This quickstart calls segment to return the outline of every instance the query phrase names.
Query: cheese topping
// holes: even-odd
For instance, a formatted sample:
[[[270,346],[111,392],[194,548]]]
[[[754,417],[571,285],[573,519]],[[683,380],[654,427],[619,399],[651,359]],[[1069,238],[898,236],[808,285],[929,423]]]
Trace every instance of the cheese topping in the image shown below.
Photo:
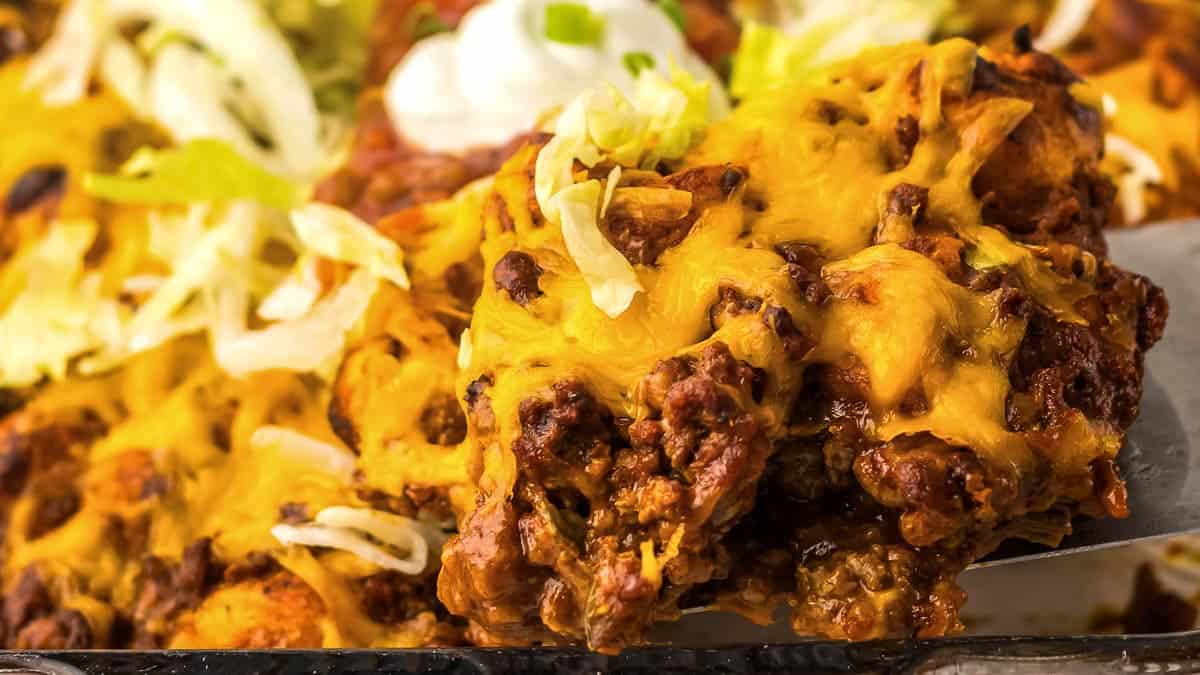
[[[484,260],[495,261],[514,247],[531,252],[545,271],[538,284],[546,296],[523,308],[503,293],[484,291],[472,323],[473,360],[459,380],[460,389],[486,372],[496,380],[490,392],[503,439],[519,433],[517,410],[522,399],[556,381],[578,377],[615,414],[639,418],[638,384],[660,359],[697,351],[715,340],[727,344],[734,356],[772,374],[786,391],[795,371],[767,338],[768,327],[755,315],[730,320],[714,332],[707,311],[723,286],[787,309],[805,334],[817,336],[818,344],[805,361],[817,363],[853,356],[866,367],[880,437],[928,432],[953,443],[968,444],[993,463],[1015,469],[1030,466],[1031,451],[1020,437],[1006,430],[1004,404],[1010,386],[1006,370],[1025,329],[1020,319],[998,320],[994,297],[974,294],[951,282],[929,259],[891,244],[872,244],[889,192],[901,182],[929,187],[928,218],[953,224],[976,266],[1007,265],[1021,276],[1028,291],[1064,320],[1078,320],[1071,305],[1085,291],[1074,281],[1060,276],[1025,247],[983,223],[970,180],[1006,135],[1033,110],[1029,101],[993,97],[972,109],[974,120],[960,131],[946,124],[938,104],[944,95],[965,95],[972,77],[976,48],[963,40],[936,45],[896,47],[889,56],[845,65],[836,84],[817,89],[787,88],[745,102],[731,117],[710,127],[704,141],[684,158],[684,167],[736,162],[749,168],[746,192],[761,208],[722,203],[706,209],[683,242],[663,253],[655,266],[638,270],[645,297],[614,318],[593,305],[585,278],[573,271],[563,234],[556,228],[532,227],[526,204],[529,177],[521,165],[530,159],[519,155],[496,177],[496,189],[513,217],[515,232],[488,218]],[[821,274],[835,295],[827,310],[796,301],[776,245],[796,241],[814,246],[831,260]],[[911,84],[903,76],[924,60],[926,77],[921,81],[922,134],[909,163],[898,171],[889,166],[887,147]],[[901,396],[920,384],[931,405],[926,414],[898,421],[895,410]],[[789,402],[765,397],[761,415],[770,426],[784,423]],[[489,479],[511,480],[511,459],[489,454]],[[951,359],[944,350],[951,338],[974,346],[976,355],[968,360]],[[872,288],[872,301],[855,300],[855,287]],[[836,109],[839,120],[830,124],[827,110]]]

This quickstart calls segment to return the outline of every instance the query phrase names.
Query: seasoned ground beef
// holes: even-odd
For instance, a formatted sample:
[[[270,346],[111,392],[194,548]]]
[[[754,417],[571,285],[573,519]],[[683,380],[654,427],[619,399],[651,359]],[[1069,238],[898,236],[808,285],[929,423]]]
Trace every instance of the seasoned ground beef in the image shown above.
[[[195,541],[185,549],[178,564],[173,565],[156,557],[150,556],[145,559],[137,582],[138,593],[132,617],[135,627],[135,646],[161,646],[174,627],[174,620],[183,612],[196,608],[223,576],[225,568],[214,559],[211,539],[203,538]]]
[[[493,277],[496,288],[507,291],[512,300],[518,304],[524,306],[543,294],[538,285],[538,279],[543,271],[532,256],[527,253],[519,251],[510,251],[497,262],[493,269]]]
[[[14,649],[49,650],[76,649],[85,649],[93,647],[93,636],[91,627],[84,615],[77,610],[61,609],[50,615],[35,620],[24,627],[16,637]]]
[[[600,226],[610,241],[632,264],[653,265],[665,251],[679,244],[687,236],[700,214],[716,204],[731,198],[746,178],[746,169],[731,165],[715,165],[689,169],[667,176],[661,185],[643,185],[617,189]]]
[[[645,629],[684,592],[719,575],[726,562],[718,540],[753,503],[753,481],[762,470],[770,449],[761,428],[740,402],[752,400],[758,372],[734,358],[726,346],[715,342],[696,356],[663,360],[643,382],[645,402],[654,413],[624,429],[580,382],[562,381],[519,405],[521,433],[513,446],[521,476],[512,501],[490,502],[487,497],[462,526],[461,534],[447,545],[438,593],[451,611],[471,617],[491,635],[518,641],[584,640],[604,648],[638,642]],[[660,575],[647,575],[642,562],[647,545],[664,558]]]

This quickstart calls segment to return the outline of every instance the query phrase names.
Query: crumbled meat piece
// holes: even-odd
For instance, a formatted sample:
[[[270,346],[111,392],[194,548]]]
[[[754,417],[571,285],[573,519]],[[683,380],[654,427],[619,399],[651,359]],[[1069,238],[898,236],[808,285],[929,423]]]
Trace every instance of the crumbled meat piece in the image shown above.
[[[300,502],[285,502],[279,506],[279,518],[281,522],[294,525],[304,523],[310,519],[307,504]]]
[[[412,619],[422,612],[434,611],[434,577],[418,578],[389,571],[385,571],[367,577],[362,584],[362,603],[366,613],[372,620],[385,625],[397,624]]]
[[[133,612],[133,618],[137,635],[143,636],[144,644],[156,644],[168,633],[174,620],[181,612],[195,608],[221,579],[225,569],[214,560],[211,539],[200,538],[185,548],[178,566],[171,566],[159,558],[152,556],[144,558],[137,583],[138,593]]]
[[[812,245],[799,242],[787,242],[776,247],[777,252],[783,257],[787,264],[786,270],[802,297],[815,305],[821,305],[830,295],[830,291],[820,275],[824,259],[818,248]]]
[[[734,359],[725,345],[715,342],[696,356],[663,360],[646,379],[642,390],[653,415],[629,426],[626,441],[609,412],[579,382],[565,381],[520,403],[521,434],[511,445],[521,474],[513,502],[483,501],[447,545],[438,593],[451,611],[469,617],[503,640],[538,640],[556,633],[607,650],[637,642],[662,605],[693,585],[711,580],[725,564],[714,542],[752,505],[754,481],[764,468],[770,448],[755,418],[741,407],[739,400],[751,400],[763,377],[752,366]],[[655,551],[664,552],[676,528],[682,526],[676,556],[665,563],[661,579],[643,576],[643,541],[654,543]],[[594,570],[594,583],[583,571]]]
[[[633,264],[654,265],[665,251],[679,244],[691,230],[700,214],[714,204],[737,198],[737,189],[749,172],[744,168],[731,165],[714,165],[686,169],[666,177],[666,185],[661,187],[618,187],[601,226],[610,242]]]
[[[27,48],[28,42],[24,32],[19,25],[2,25],[0,28],[0,64],[2,64],[14,56],[24,52]]]
[[[473,306],[481,293],[483,281],[478,268],[481,264],[475,264],[471,262],[457,262],[448,266],[443,273],[443,279],[449,292],[462,306],[468,309]]]
[[[54,492],[40,496],[36,504],[26,527],[26,536],[31,540],[38,539],[56,529],[68,521],[80,509],[81,499],[79,493],[72,485],[68,484],[56,486]]]
[[[895,164],[897,169],[908,165],[920,137],[920,130],[916,118],[910,115],[904,115],[897,119],[895,133],[899,148],[899,155]]]
[[[223,583],[236,583],[247,580],[264,578],[278,571],[280,567],[275,558],[268,554],[256,551],[248,554],[244,560],[235,563],[226,568],[222,577]]]
[[[718,300],[709,308],[709,318],[714,330],[718,330],[729,318],[743,314],[759,312],[763,304],[761,298],[747,297],[735,288],[727,287],[721,287],[718,292]]]
[[[419,420],[420,427],[427,441],[432,444],[446,446],[455,445],[463,441],[467,432],[467,425],[465,417],[457,400],[452,393],[435,394],[426,403]]]
[[[48,591],[37,568],[29,565],[21,573],[15,585],[4,596],[3,610],[4,626],[8,632],[8,643],[11,647],[17,636],[24,627],[35,619],[45,615],[53,610],[53,604]]]
[[[23,650],[47,650],[86,649],[93,646],[93,634],[92,629],[85,616],[77,610],[61,609],[51,615],[34,620],[23,628],[17,636],[14,647]]]
[[[538,280],[543,271],[532,256],[522,251],[510,251],[500,258],[493,270],[493,277],[496,288],[507,291],[512,300],[523,307],[543,294],[538,285]]]

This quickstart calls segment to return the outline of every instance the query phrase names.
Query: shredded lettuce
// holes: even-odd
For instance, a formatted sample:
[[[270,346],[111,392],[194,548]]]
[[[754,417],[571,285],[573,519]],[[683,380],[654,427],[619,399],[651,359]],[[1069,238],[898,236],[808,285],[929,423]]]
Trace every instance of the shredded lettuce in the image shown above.
[[[291,211],[292,222],[298,236],[307,250],[330,259],[355,265],[370,272],[374,276],[387,280],[402,288],[409,289],[410,283],[403,265],[403,253],[395,242],[379,234],[376,230],[353,214],[343,209],[323,203],[311,203]]]
[[[203,331],[210,325],[210,313],[199,296],[214,285],[227,282],[231,272],[258,265],[250,255],[261,242],[265,232],[259,223],[263,213],[253,203],[239,202],[222,209],[214,209],[206,205],[194,205],[184,214],[156,214],[151,219],[151,250],[171,271],[151,294],[120,326],[118,339],[113,340],[101,351],[82,360],[79,369],[84,374],[103,372],[119,365],[134,354],[153,348],[176,336]]]
[[[352,330],[366,310],[379,285],[377,279],[367,271],[360,269],[353,272],[347,281],[313,306],[310,312],[298,319],[277,322],[258,330],[248,329],[246,321],[250,296],[248,292],[232,283],[216,287],[212,303],[214,314],[211,323],[213,349],[218,365],[236,377],[264,370],[281,369],[330,375],[340,359],[348,332]]]
[[[421,521],[381,511],[332,505],[319,512],[313,522],[299,525],[278,524],[270,531],[281,544],[311,546],[343,550],[379,567],[407,574],[421,574],[432,560],[436,564],[440,548],[446,537],[439,529]]]
[[[672,64],[669,81],[656,71],[647,70],[643,76],[639,76],[634,101],[635,107],[644,114],[648,114],[647,135],[657,140],[648,149],[641,163],[644,168],[653,168],[660,161],[680,158],[697,140],[709,123],[709,92],[710,84],[693,78],[685,71]]]
[[[598,227],[597,207],[600,202],[602,189],[598,180],[589,180],[566,188],[555,195],[556,212],[560,214],[563,239],[568,251],[575,262],[589,287],[594,305],[614,319],[629,307],[635,295],[643,289],[631,264],[608,240]]]
[[[320,205],[306,205],[307,183],[322,171],[338,119],[321,111],[347,114],[367,59],[365,38],[377,0],[225,0],[209,3],[186,0],[69,0],[64,8],[54,35],[29,68],[27,84],[40,88],[47,103],[66,104],[83,96],[94,71],[142,116],[163,126],[179,145],[169,149],[142,148],[114,175],[87,174],[84,189],[108,201],[150,206],[147,264],[119,284],[137,298],[133,304],[102,296],[99,274],[85,272],[83,257],[98,232],[95,223],[58,223],[23,258],[34,262],[8,265],[1,284],[8,300],[0,298],[0,334],[6,347],[0,358],[0,384],[29,384],[44,377],[63,378],[71,369],[86,375],[118,367],[135,354],[184,334],[207,332],[218,364],[236,376],[273,367],[330,375],[344,348],[346,333],[359,322],[382,278],[407,288],[401,249],[347,212]],[[318,272],[324,258],[358,267],[341,286],[325,288]],[[246,325],[253,315],[267,324],[260,328]],[[126,28],[145,23],[134,38]]]
[[[263,169],[240,155],[227,144],[217,140],[206,139],[193,141],[179,148],[160,150],[144,148],[136,153],[123,168],[120,175],[88,174],[83,185],[91,194],[115,202],[155,205],[234,201],[246,198],[277,209],[288,209],[300,202],[301,192],[296,185]]]
[[[642,287],[631,264],[605,237],[599,228],[598,214],[606,209],[621,174],[617,168],[611,169],[607,186],[595,179],[575,184],[573,168],[576,161],[590,167],[605,159],[619,166],[652,168],[662,161],[680,159],[702,135],[710,120],[726,111],[712,109],[708,83],[693,79],[685,70],[672,66],[670,80],[650,68],[640,71],[633,99],[626,99],[615,87],[607,86],[583,92],[564,107],[554,124],[555,135],[540,151],[535,164],[534,191],[540,208],[548,220],[561,226],[566,247],[589,286],[594,305],[613,318],[623,314]]]
[[[323,111],[348,115],[352,113],[368,60],[368,34],[379,0],[260,0],[292,46],[313,89],[318,105]]]
[[[256,311],[257,315],[264,320],[291,320],[298,319],[311,310],[323,291],[323,287],[317,272],[319,257],[311,253],[304,253],[296,263],[291,273],[261,301]]]
[[[687,19],[686,12],[679,0],[657,0],[655,4],[663,11],[678,28],[681,32],[686,31],[687,25]]]
[[[882,3],[871,0],[846,0],[838,2],[822,2],[818,0],[793,0],[785,5],[785,11],[770,24],[752,20],[745,23],[740,44],[734,56],[730,87],[733,97],[744,98],[763,89],[798,79],[831,63],[852,57],[867,48],[929,38],[954,7],[953,0],[898,0]]]
[[[1128,139],[1115,133],[1108,133],[1105,137],[1105,145],[1109,155],[1123,164],[1125,169],[1116,180],[1118,184],[1118,198],[1125,222],[1129,224],[1140,223],[1147,214],[1146,191],[1148,185],[1160,185],[1164,180],[1164,174],[1160,166],[1151,155]]]
[[[348,117],[366,57],[365,37],[375,0],[224,0],[206,3],[189,0],[69,0],[62,12],[53,35],[30,65],[25,84],[41,89],[47,104],[68,104],[84,96],[94,70],[129,103],[136,113],[161,125],[179,142],[211,137],[226,141],[248,157],[280,173],[307,180],[319,174],[341,127],[337,116]],[[129,40],[122,29],[142,23],[149,24],[141,33],[144,39]],[[323,116],[322,110],[338,113]]]
[[[27,386],[35,384],[45,377],[60,379],[66,375],[70,364],[76,357],[101,347],[118,336],[122,309],[114,300],[100,298],[98,275],[84,273],[84,258],[94,241],[99,227],[90,220],[65,220],[54,222],[41,240],[10,263],[4,273],[23,276],[22,288],[0,313],[0,383],[5,386]]]
[[[652,55],[644,51],[630,51],[622,54],[622,63],[632,76],[636,78],[642,70],[655,67],[656,63]]]

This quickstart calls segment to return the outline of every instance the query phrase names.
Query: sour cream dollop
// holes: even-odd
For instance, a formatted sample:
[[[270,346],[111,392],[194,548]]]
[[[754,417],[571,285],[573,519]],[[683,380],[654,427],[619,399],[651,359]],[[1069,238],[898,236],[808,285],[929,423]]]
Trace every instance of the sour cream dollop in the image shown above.
[[[730,106],[717,75],[687,45],[681,31],[662,10],[646,0],[576,0],[603,20],[604,30],[597,44],[573,45],[552,41],[546,37],[546,6],[563,0],[491,0],[468,13],[457,31],[436,35],[419,42],[389,76],[384,95],[389,115],[397,132],[431,150],[454,153],[480,146],[502,144],[534,126],[541,113],[571,100],[584,90],[606,81],[628,96],[635,90],[635,78],[624,62],[626,54],[640,52],[651,55],[656,69],[667,74],[672,63],[702,80],[711,82],[712,111],[723,112]]]

